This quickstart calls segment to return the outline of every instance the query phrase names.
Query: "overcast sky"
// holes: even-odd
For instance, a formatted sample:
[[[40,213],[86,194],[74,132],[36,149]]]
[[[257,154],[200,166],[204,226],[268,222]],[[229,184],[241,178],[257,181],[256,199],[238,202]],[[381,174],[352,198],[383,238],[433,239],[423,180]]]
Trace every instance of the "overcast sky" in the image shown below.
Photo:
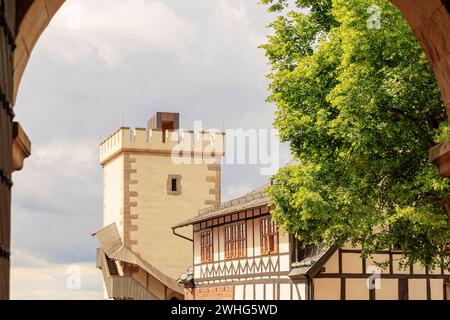
[[[95,269],[95,250],[98,245],[89,235],[102,224],[102,188],[101,169],[98,162],[98,147],[100,140],[121,126],[124,118],[127,126],[144,127],[152,114],[157,111],[172,111],[181,113],[181,127],[192,130],[194,120],[202,120],[205,128],[271,128],[274,116],[274,107],[264,101],[268,94],[265,76],[269,69],[263,51],[257,47],[264,42],[268,31],[265,27],[274,17],[254,0],[167,0],[161,1],[139,0],[68,0],[45,31],[34,50],[22,81],[15,109],[17,117],[32,141],[32,156],[26,161],[24,170],[14,174],[12,217],[12,255],[11,294],[14,299],[102,299],[102,280],[100,271]],[[226,200],[252,190],[266,182],[268,177],[261,176],[258,166],[226,165],[223,170],[222,199]],[[69,290],[66,285],[68,266],[77,265],[81,271],[81,290]],[[289,159],[288,147],[281,146],[281,164]]]

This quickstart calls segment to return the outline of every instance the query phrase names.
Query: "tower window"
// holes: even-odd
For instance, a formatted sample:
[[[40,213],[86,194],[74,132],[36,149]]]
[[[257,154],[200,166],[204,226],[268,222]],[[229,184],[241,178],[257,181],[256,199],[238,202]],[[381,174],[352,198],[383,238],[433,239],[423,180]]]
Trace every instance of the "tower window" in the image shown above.
[[[171,189],[173,189],[170,191],[175,192],[177,191],[177,179],[172,178],[171,181],[172,181],[172,185]]]
[[[168,179],[167,180],[167,191],[168,195],[174,195],[172,196],[181,195],[182,192],[181,181],[182,176],[180,175],[169,175]]]

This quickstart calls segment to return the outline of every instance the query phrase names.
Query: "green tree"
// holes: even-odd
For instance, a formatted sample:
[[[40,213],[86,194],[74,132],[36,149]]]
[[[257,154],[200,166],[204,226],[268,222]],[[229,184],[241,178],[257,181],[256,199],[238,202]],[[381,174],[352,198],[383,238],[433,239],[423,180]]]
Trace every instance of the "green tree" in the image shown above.
[[[269,6],[269,11],[281,11],[271,26],[273,33],[263,47],[272,68],[269,101],[277,105],[275,127],[279,130],[282,141],[290,143],[295,165],[281,169],[274,177],[268,192],[276,206],[273,217],[283,230],[293,234],[305,245],[320,242],[343,244],[348,241],[363,246],[363,256],[399,245],[405,254],[404,265],[418,262],[429,267],[439,266],[443,262],[445,268],[449,268],[449,246],[450,232],[448,216],[450,183],[448,179],[439,177],[436,168],[428,162],[428,152],[430,148],[448,138],[447,118],[437,83],[427,58],[410,28],[395,7],[387,0],[296,0],[294,7],[288,7],[286,0],[260,0]]]

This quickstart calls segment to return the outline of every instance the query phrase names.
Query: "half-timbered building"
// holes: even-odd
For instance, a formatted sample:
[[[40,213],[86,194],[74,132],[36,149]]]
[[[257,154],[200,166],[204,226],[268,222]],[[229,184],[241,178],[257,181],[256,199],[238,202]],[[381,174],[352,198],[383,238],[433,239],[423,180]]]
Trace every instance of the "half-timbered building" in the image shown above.
[[[304,247],[292,236],[279,232],[278,228],[272,221],[270,199],[265,195],[263,187],[244,196],[220,205],[201,210],[198,215],[173,227],[174,233],[181,227],[193,226],[193,266],[178,279],[185,287],[185,298],[198,300],[211,299],[248,300],[370,300],[441,300],[449,297],[449,272],[441,268],[432,271],[415,264],[404,269],[400,264],[402,253],[396,250],[387,250],[378,252],[368,259],[362,259],[360,248],[347,245],[341,248],[319,244]]]

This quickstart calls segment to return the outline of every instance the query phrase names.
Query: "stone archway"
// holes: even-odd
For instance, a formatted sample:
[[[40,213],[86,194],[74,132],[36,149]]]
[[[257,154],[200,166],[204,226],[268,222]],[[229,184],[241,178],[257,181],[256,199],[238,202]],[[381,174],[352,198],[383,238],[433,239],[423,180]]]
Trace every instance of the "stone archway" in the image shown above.
[[[434,71],[437,80],[440,86],[443,100],[450,122],[450,0],[390,0],[397,7],[408,22],[422,46],[429,59]],[[437,165],[442,176],[450,177],[450,140],[435,147],[430,150],[430,161]]]
[[[18,91],[19,85],[32,51],[40,36],[48,25],[52,18],[65,1],[63,0],[17,0],[16,15],[16,48],[14,52],[13,79],[13,103],[14,105]]]
[[[0,110],[0,299],[9,299],[10,215],[10,209],[12,178],[12,171],[21,169],[24,159],[30,154],[30,142],[18,123],[13,122],[14,116],[13,107],[23,74],[33,49],[40,36],[65,0],[0,0],[0,15],[1,23],[0,42],[0,98],[2,106]],[[425,51],[432,65],[441,89],[444,103],[450,118],[450,0],[390,0],[400,11],[411,26]],[[450,140],[435,147],[430,150],[430,160],[438,166],[442,176],[450,177]]]
[[[0,111],[0,299],[9,299],[10,246],[11,202],[12,172],[22,168],[24,159],[30,155],[31,144],[21,127],[14,119],[13,107],[22,75],[29,59],[32,50],[40,36],[47,26],[53,16],[65,0],[0,0],[0,21],[1,25],[0,40],[0,100],[2,107]]]

